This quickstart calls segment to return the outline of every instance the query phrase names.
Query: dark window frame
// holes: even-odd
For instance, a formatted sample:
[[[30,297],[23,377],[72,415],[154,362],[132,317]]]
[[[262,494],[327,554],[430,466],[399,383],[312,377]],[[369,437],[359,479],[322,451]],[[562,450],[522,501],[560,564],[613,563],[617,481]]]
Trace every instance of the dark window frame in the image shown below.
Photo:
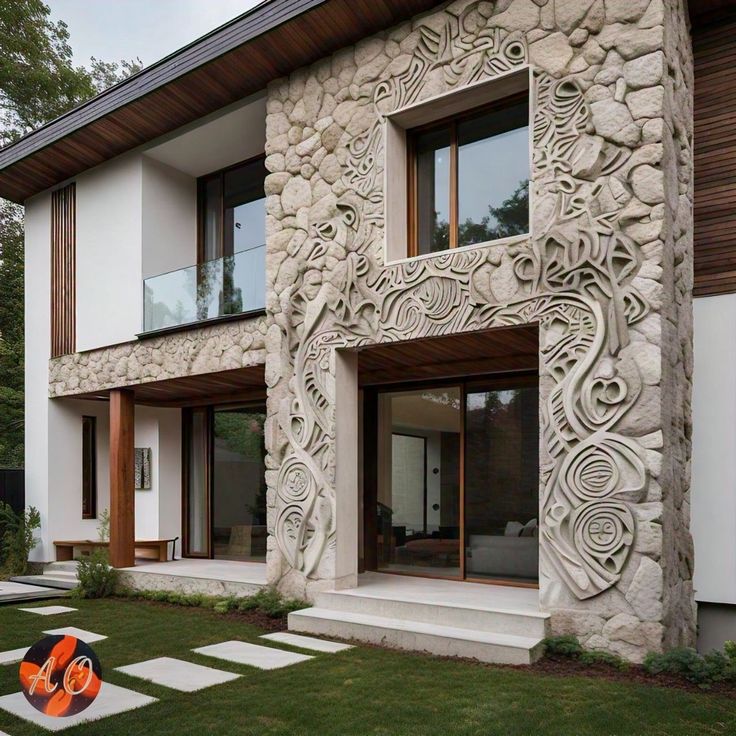
[[[420,134],[448,128],[450,135],[450,156],[449,249],[436,251],[436,255],[462,246],[458,246],[459,195],[458,190],[458,125],[468,120],[485,114],[515,107],[523,103],[531,104],[530,92],[526,90],[470,109],[458,115],[449,116],[406,130],[407,174],[407,214],[408,258],[426,254],[420,253],[419,244],[418,170],[417,139]],[[529,129],[531,135],[531,126],[528,122]]]
[[[233,256],[232,242],[228,244],[228,240],[225,236],[225,206],[224,185],[225,175],[232,171],[259,161],[265,161],[266,156],[264,152],[221,169],[197,178],[197,263],[201,264],[211,259],[205,259],[206,244],[205,240],[206,210],[207,201],[206,190],[209,182],[218,179],[220,184],[219,201],[219,225],[217,237],[220,255],[214,258]]]
[[[97,416],[82,416],[82,519],[97,519]],[[85,447],[89,442],[89,448]]]

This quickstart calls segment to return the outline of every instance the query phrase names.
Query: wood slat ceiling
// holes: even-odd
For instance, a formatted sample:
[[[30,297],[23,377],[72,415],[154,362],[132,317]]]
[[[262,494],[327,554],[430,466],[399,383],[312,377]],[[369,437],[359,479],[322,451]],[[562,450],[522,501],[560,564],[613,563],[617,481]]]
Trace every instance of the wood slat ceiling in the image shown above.
[[[359,384],[363,386],[397,383],[422,380],[477,376],[498,373],[539,370],[539,340],[537,326],[531,325],[522,327],[502,328],[479,332],[374,346],[361,349],[359,353]]]
[[[0,196],[18,202],[102,162],[198,119],[264,88],[271,81],[438,4],[436,0],[271,0],[104,93],[0,151]]]
[[[134,391],[136,404],[155,406],[174,407],[229,403],[235,401],[255,400],[265,398],[266,392],[264,365],[145,383],[127,387]],[[109,399],[109,390],[72,396],[75,399]]]
[[[736,127],[733,120],[736,112],[736,17],[713,24],[696,28],[693,32],[693,47],[695,63],[694,122],[694,166],[695,170],[694,219],[694,296],[701,296],[736,292]]]

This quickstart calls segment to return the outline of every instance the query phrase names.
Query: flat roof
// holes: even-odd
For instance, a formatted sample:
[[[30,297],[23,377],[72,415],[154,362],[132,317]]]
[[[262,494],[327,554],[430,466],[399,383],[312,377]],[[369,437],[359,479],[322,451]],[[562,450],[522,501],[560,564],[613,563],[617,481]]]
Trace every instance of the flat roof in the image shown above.
[[[271,81],[439,4],[436,0],[268,0],[56,118],[0,150],[0,196],[21,203],[29,197],[101,163],[215,111],[264,88]]]

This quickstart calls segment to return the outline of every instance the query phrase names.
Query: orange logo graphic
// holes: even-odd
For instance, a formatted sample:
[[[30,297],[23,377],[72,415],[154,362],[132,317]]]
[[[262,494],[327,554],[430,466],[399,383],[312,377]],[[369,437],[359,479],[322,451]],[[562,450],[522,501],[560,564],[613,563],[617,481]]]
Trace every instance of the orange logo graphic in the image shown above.
[[[48,716],[61,717],[74,715],[86,709],[97,698],[102,682],[102,672],[98,658],[90,646],[72,636],[51,635],[42,639],[29,649],[20,666],[19,677],[22,690],[27,700],[38,710]]]

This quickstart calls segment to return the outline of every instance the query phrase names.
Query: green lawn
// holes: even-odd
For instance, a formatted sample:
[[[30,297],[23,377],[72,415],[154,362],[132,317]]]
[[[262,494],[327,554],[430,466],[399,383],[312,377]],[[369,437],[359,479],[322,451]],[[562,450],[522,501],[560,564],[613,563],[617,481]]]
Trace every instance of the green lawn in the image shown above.
[[[19,612],[16,605],[0,606],[0,651],[34,643],[45,629],[72,625],[106,635],[110,638],[92,645],[100,657],[105,680],[160,698],[159,702],[141,709],[63,731],[70,736],[84,734],[104,736],[161,735],[191,736],[245,734],[311,734],[322,736],[465,734],[514,736],[532,734],[571,736],[736,734],[736,701],[718,696],[595,679],[543,675],[535,672],[491,667],[367,647],[336,654],[317,654],[312,661],[273,671],[263,671],[194,655],[189,649],[234,638],[261,644],[258,630],[239,619],[207,610],[169,607],[134,600],[72,601],[79,612],[46,617]],[[177,657],[243,674],[238,680],[187,695],[114,672],[114,667],[164,655]],[[0,730],[14,736],[28,736],[47,733],[0,710]],[[17,665],[0,667],[0,695],[18,691]]]

